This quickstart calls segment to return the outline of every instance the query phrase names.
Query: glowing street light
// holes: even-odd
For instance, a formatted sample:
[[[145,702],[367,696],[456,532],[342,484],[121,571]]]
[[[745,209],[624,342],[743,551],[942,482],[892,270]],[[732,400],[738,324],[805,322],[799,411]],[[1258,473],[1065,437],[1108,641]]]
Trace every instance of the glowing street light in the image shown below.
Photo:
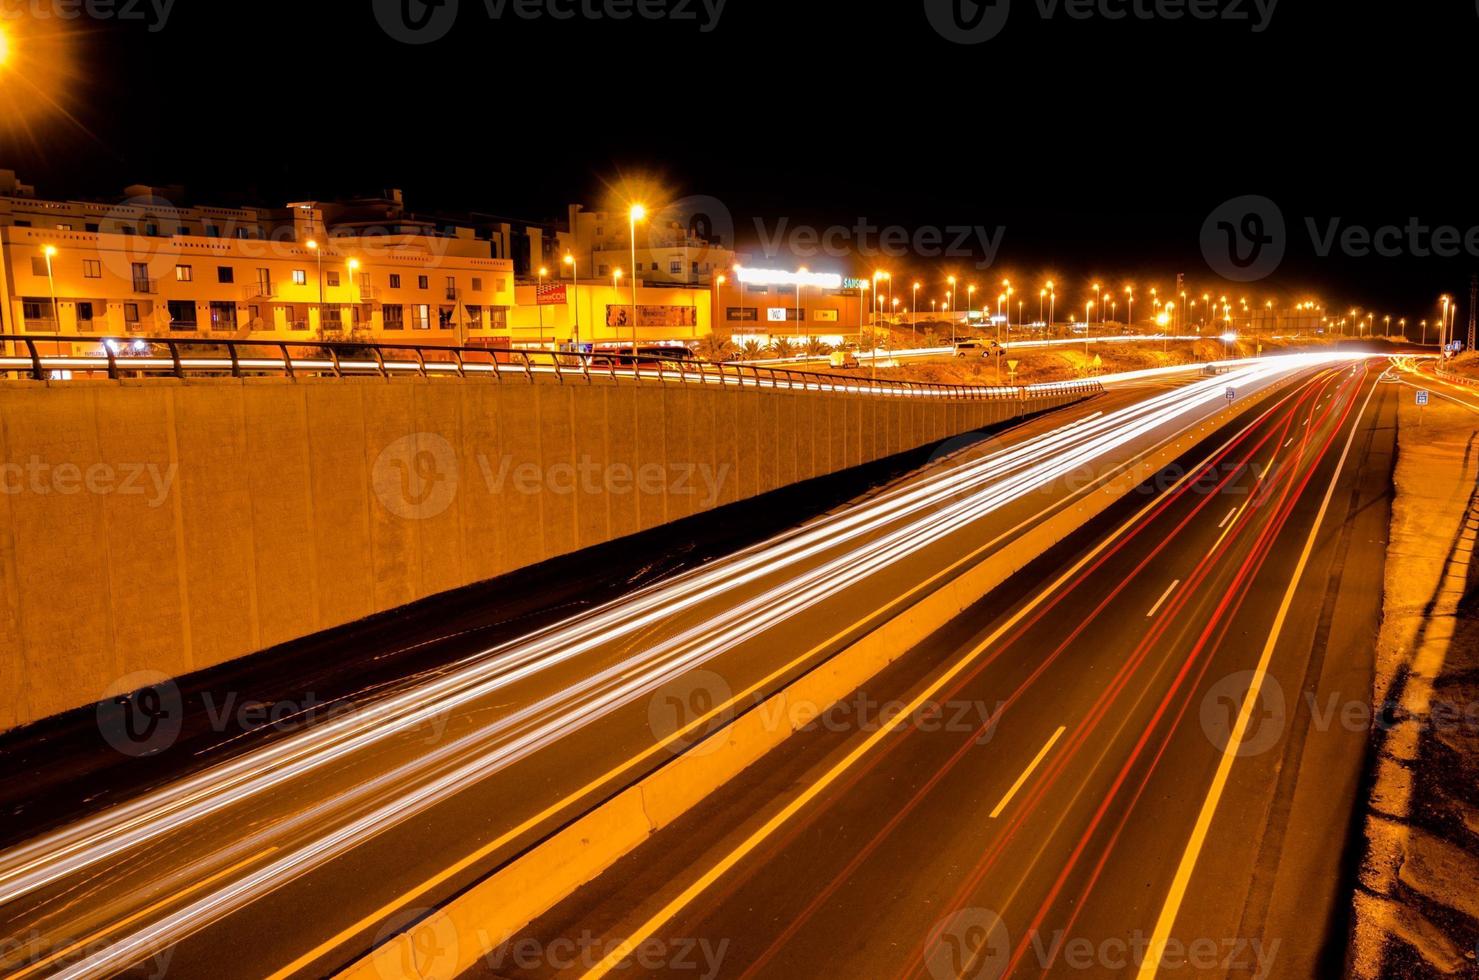
[[[0,26],[0,67],[4,67],[10,59],[11,51],[11,42],[8,33],[2,24]]]
[[[58,250],[54,245],[48,244],[41,249],[45,258],[51,301],[52,318],[56,329],[60,332],[60,318],[53,272],[53,259],[57,254]]]
[[[572,253],[567,252],[563,258],[562,263],[571,267],[572,273],[573,332],[572,341],[578,351],[579,345],[579,313],[578,290],[578,272],[577,261]],[[722,285],[724,277],[720,275],[719,280]]]
[[[956,308],[955,299],[955,288],[957,280],[954,275],[947,277],[947,281],[951,288],[948,294],[950,301],[951,333],[952,348],[956,342],[955,319],[955,312]]]
[[[318,306],[320,325],[321,327],[323,316],[324,294],[322,263],[322,252],[317,241],[311,238],[305,242],[306,247],[315,254],[317,261],[318,293]]]
[[[631,253],[631,261],[633,270],[631,279],[632,337],[634,361],[634,370],[638,364],[635,359],[638,344],[637,333],[638,318],[637,313],[637,275],[638,269],[635,250],[635,227],[638,222],[644,220],[647,216],[647,211],[644,205],[637,203],[631,206],[629,212],[629,241]]]

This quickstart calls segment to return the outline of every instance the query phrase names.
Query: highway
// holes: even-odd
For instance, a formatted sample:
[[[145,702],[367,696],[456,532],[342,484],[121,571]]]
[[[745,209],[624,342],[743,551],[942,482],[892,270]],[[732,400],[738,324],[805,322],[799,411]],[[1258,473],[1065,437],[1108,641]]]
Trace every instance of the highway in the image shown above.
[[[810,522],[491,646],[470,650],[457,632],[403,639],[450,652],[422,670],[348,694],[321,721],[287,732],[251,731],[202,754],[203,763],[168,778],[121,789],[75,813],[27,813],[36,830],[11,840],[0,856],[3,967],[9,976],[103,977],[126,971],[216,977],[321,976],[371,948],[384,921],[399,910],[441,902],[689,744],[714,724],[823,660],[848,641],[1065,509],[1147,449],[1184,438],[1187,429],[1226,407],[1226,389],[1242,397],[1297,377],[1316,377],[1280,404],[1307,407],[1311,424],[1285,419],[1289,443],[1276,447],[1266,420],[1226,451],[1232,455],[1254,446],[1276,464],[1257,484],[1293,508],[1251,506],[1230,517],[1210,568],[1171,595],[1152,621],[1183,639],[1219,585],[1249,591],[1225,555],[1268,536],[1260,528],[1294,524],[1310,505],[1298,475],[1333,465],[1330,445],[1363,414],[1357,398],[1375,389],[1360,357],[1312,355],[1270,359],[1183,384],[1153,378],[975,444],[947,444],[937,463]],[[1125,662],[1146,663],[1126,682],[1162,677],[1177,643],[1151,642],[1145,654],[1121,650],[1120,622],[1138,623],[1126,604],[1091,618],[1096,643],[1060,645],[1051,635],[1036,636],[1008,660],[1025,682],[1051,674],[1065,699],[1040,717],[1070,726],[1040,772],[1057,774],[1060,759],[1074,763],[1048,787],[1027,782],[999,826],[1037,808],[1040,794],[1072,814],[1072,802],[1111,774],[1085,762],[1084,740],[1107,750],[1135,734],[1118,714],[1113,739],[1086,729],[1089,703],[1123,689],[1111,679]],[[684,689],[698,671],[725,679],[713,710],[664,730],[650,712],[655,695]],[[990,753],[1014,760],[1047,737],[1036,722],[1002,726]],[[944,806],[911,808],[947,825],[938,841],[983,825]],[[975,773],[979,793],[1002,793],[1015,772],[995,764]],[[1199,510],[1167,541],[1221,534]],[[1167,584],[1137,574],[1125,579],[1128,604]],[[1014,848],[980,867],[993,876],[1024,857]],[[1179,513],[1193,501],[1224,497],[1181,494],[1166,511]],[[911,889],[940,883],[933,874],[894,883]],[[1032,891],[996,906],[1015,914]],[[1084,579],[1105,588],[1111,573],[1095,570]],[[1128,536],[1144,546],[1155,534]]]
[[[1200,445],[1183,480],[1111,510],[874,679],[829,723],[792,738],[703,805],[487,957],[480,976],[669,976],[680,956],[704,977],[855,976],[914,978],[1029,976],[1308,976],[1337,974],[1343,910],[1350,894],[1341,855],[1359,785],[1365,730],[1331,722],[1330,708],[1366,703],[1381,585],[1398,385],[1382,382],[1384,360],[1320,370],[1267,408]]]

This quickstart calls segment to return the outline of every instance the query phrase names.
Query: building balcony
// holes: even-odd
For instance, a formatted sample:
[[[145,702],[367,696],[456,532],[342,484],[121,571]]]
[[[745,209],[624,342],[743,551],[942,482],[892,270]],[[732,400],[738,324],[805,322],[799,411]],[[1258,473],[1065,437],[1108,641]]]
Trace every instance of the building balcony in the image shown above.
[[[58,332],[58,321],[52,318],[25,318],[24,323],[25,331],[29,333],[53,333]]]
[[[158,293],[158,279],[154,278],[143,278],[135,277],[132,282],[133,292],[137,294],[147,294],[152,295]]]
[[[243,288],[243,298],[247,301],[262,299],[275,299],[278,293],[276,284],[269,282],[257,282]]]

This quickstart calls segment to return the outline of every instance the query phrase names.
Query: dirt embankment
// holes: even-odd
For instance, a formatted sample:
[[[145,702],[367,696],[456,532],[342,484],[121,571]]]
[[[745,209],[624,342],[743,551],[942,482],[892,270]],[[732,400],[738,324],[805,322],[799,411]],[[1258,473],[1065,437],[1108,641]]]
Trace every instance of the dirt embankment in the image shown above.
[[[1382,723],[1372,735],[1371,790],[1366,812],[1366,849],[1359,877],[1350,958],[1351,974],[1366,980],[1473,975],[1479,932],[1479,563],[1473,556],[1479,525],[1479,412],[1460,403],[1479,405],[1479,397],[1434,388],[1426,412],[1420,412],[1410,389],[1403,390],[1391,532],[1385,576],[1382,626],[1378,641],[1374,700]]]

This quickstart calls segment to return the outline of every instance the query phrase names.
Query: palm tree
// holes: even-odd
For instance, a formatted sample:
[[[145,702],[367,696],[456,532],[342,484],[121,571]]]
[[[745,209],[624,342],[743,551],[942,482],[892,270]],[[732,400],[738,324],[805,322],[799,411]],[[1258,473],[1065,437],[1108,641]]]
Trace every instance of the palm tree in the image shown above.
[[[773,340],[769,348],[775,356],[779,358],[790,357],[793,353],[793,347],[790,341],[783,337],[778,337]]]
[[[753,339],[747,339],[742,344],[740,348],[743,355],[746,360],[756,360],[760,358],[765,351],[765,347],[757,340]]]
[[[804,348],[804,353],[809,357],[822,357],[830,354],[832,349],[830,345],[824,342],[818,337],[812,336],[806,342]]]
[[[711,333],[703,336],[699,341],[697,347],[697,354],[702,358],[711,362],[720,362],[732,359],[735,353],[735,348],[729,340],[715,334]]]

